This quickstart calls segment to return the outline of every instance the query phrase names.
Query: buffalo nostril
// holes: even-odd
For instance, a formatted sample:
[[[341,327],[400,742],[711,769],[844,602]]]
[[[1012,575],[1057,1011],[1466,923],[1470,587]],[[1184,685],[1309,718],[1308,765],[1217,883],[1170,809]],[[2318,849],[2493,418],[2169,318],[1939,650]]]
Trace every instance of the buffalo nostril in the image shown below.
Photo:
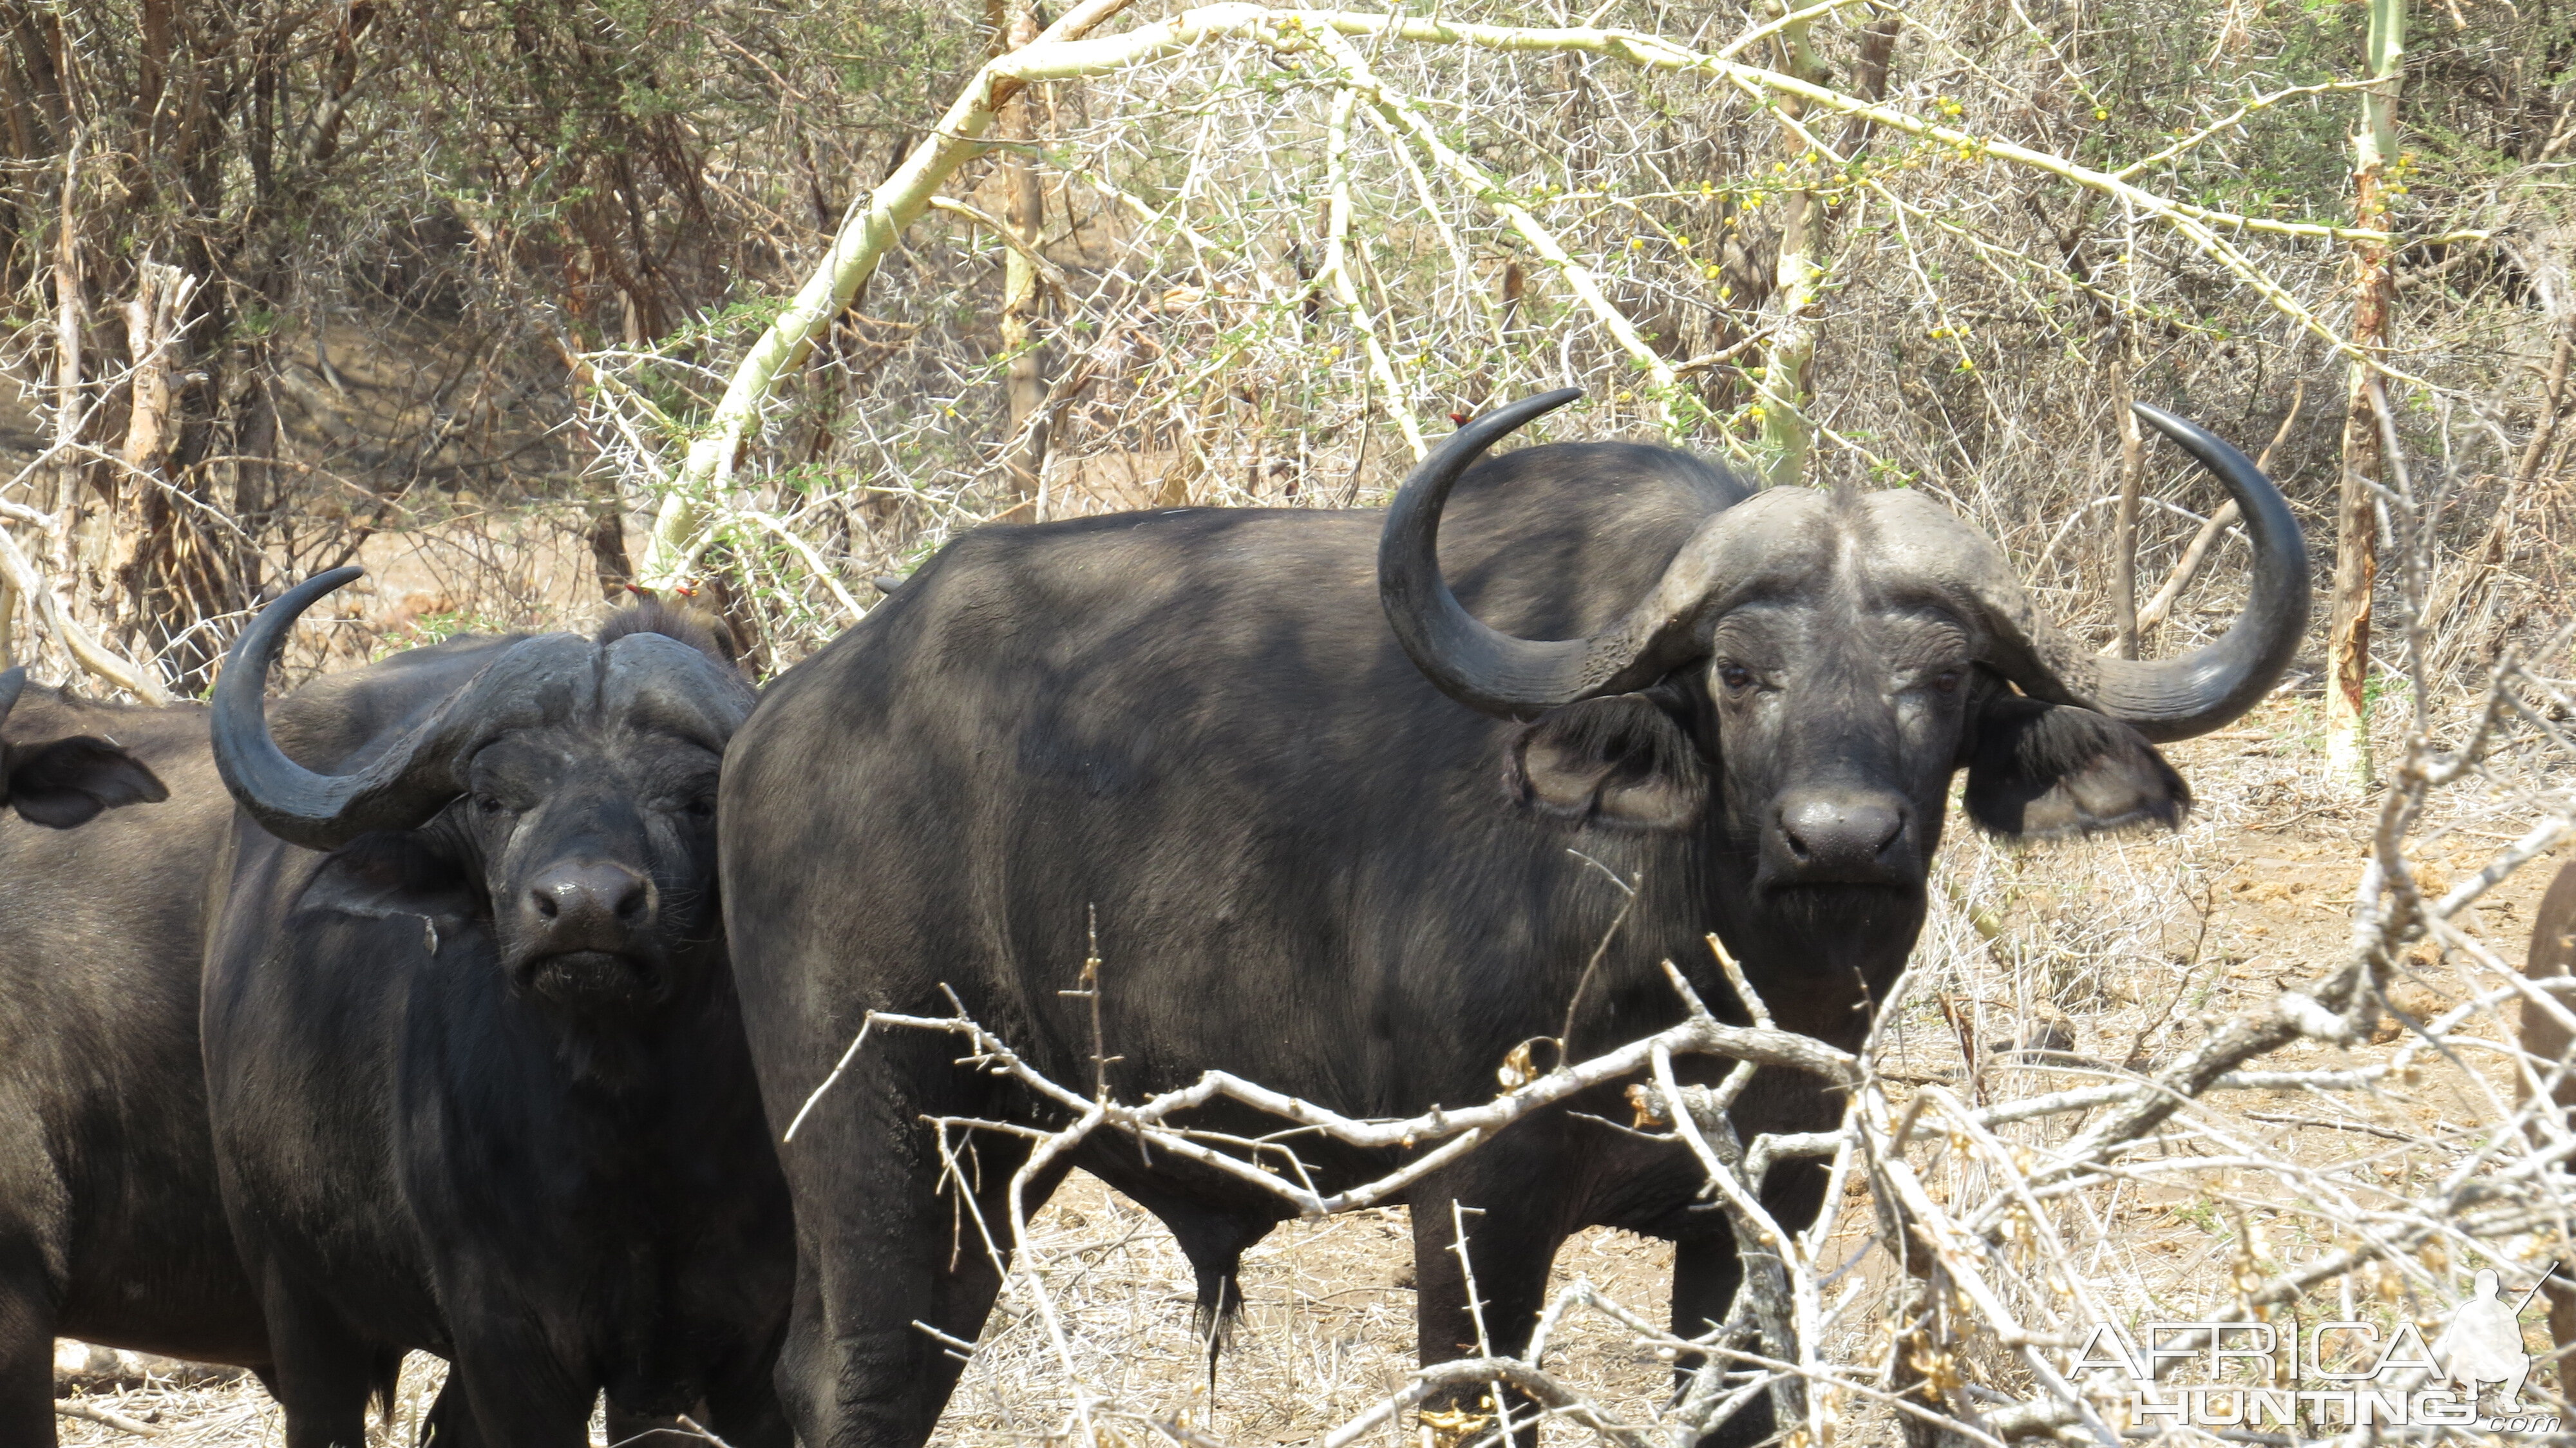
[[[592,864],[565,867],[534,885],[528,895],[538,918],[559,929],[584,930],[610,925],[636,926],[650,918],[654,897],[649,880],[639,872],[620,865]]]
[[[1904,808],[1895,802],[1866,797],[1814,797],[1793,801],[1782,808],[1779,819],[1782,842],[1791,856],[1800,866],[1829,869],[1866,868],[1882,864],[1887,853],[1901,842],[1907,821]]]

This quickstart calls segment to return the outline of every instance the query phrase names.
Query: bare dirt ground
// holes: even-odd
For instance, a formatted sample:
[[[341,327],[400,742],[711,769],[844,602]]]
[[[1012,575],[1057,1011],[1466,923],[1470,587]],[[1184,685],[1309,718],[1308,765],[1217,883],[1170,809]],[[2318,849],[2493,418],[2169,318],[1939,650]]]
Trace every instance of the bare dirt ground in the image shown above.
[[[2200,801],[2183,832],[2033,849],[2002,849],[1958,827],[1945,848],[1914,986],[1886,1033],[1881,1072],[2000,1102],[2163,1064],[2235,1009],[2328,970],[2348,948],[2351,899],[2376,810],[2325,783],[2312,701],[2285,697],[2217,736],[2167,747]],[[1247,1256],[1245,1317],[1210,1386],[1204,1349],[1191,1330],[1191,1273],[1154,1220],[1086,1177],[1074,1179],[1036,1222],[1035,1244],[1065,1328],[1060,1352],[1024,1303],[997,1308],[935,1440],[943,1448],[1064,1442],[1079,1398],[1090,1401],[1122,1444],[1158,1443],[1157,1419],[1240,1448],[1309,1441],[1401,1385],[1413,1354],[1410,1253],[1401,1210],[1285,1225]],[[2219,1166],[2141,1178],[2084,1199],[2088,1259],[2131,1309],[2181,1316],[2224,1298],[2240,1264],[2297,1251],[2312,1223],[2278,1179]],[[2227,1100],[2223,1127],[2361,1190],[2416,1191],[2514,1097],[2509,1066],[2436,1059],[2409,1084],[2374,1093],[2243,1092]],[[246,1448],[278,1442],[279,1420],[258,1387],[247,1382],[213,1389],[144,1388],[83,1400],[156,1427],[173,1448]],[[1632,1423],[1652,1420],[1670,1370],[1606,1318],[1573,1317],[1550,1364]],[[1868,1244],[1869,1201],[1852,1198],[1837,1239],[1859,1255],[1841,1281],[1830,1357],[1852,1365],[1884,1362],[1893,1271]],[[2529,822],[2527,809],[2471,786],[2446,797],[2413,851],[2435,881],[2475,870]],[[1670,1251],[1662,1244],[1596,1229],[1570,1242],[1556,1265],[1560,1281],[1584,1277],[1654,1320],[1663,1318]],[[2519,965],[2536,901],[2558,861],[2529,864],[2475,907],[2463,928]],[[2421,949],[2393,998],[2420,1020],[2470,993],[2462,963]],[[2403,1044],[2393,1024],[2362,1046],[2296,1045],[2273,1063],[2304,1067],[2384,1059]],[[437,1369],[416,1357],[384,1443],[408,1443]],[[2386,1274],[2370,1280],[2391,1311],[2430,1321],[2449,1306]],[[1865,1411],[1847,1420],[1843,1443],[1891,1442],[1893,1424]],[[65,1419],[66,1444],[130,1442],[115,1428]],[[2023,1140],[2063,1139],[2078,1119],[2061,1117]],[[1410,1420],[1367,1441],[1412,1448]],[[2547,1350],[2537,1309],[2525,1316],[2530,1349]],[[2040,1065],[2005,1053],[2034,1044],[2056,1052]],[[2227,1157],[2184,1136],[2173,1151]],[[1577,1430],[1555,1425],[1548,1441],[1574,1443]]]

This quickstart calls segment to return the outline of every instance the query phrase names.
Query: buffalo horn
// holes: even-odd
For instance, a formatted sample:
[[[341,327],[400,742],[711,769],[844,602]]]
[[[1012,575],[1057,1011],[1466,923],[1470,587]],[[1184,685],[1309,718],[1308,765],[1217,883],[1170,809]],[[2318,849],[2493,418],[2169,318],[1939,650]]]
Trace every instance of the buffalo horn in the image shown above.
[[[1654,590],[1611,629],[1586,639],[1535,641],[1500,633],[1467,614],[1441,576],[1436,554],[1439,513],[1456,479],[1499,438],[1581,394],[1565,389],[1514,403],[1462,426],[1408,477],[1391,505],[1380,550],[1381,595],[1393,632],[1414,662],[1444,693],[1488,714],[1525,719],[1583,698],[1638,689],[1705,652],[1700,621],[1726,608],[1821,503],[1808,489],[1773,489],[1712,516],[1674,558]],[[1985,626],[1987,661],[2032,696],[2090,707],[2127,722],[2155,742],[2189,737],[2220,727],[2260,699],[2285,670],[2304,633],[2310,599],[2305,544],[2281,494],[2240,451],[2194,424],[2140,403],[2138,415],[2178,444],[2225,485],[2240,505],[2253,545],[2255,574],[2249,605],[2220,640],[2177,659],[2144,662],[2097,657],[2040,617],[2001,553],[1977,531],[1938,509],[1901,551],[1942,577],[1925,580],[1944,590],[1963,590]]]
[[[1436,686],[1471,708],[1503,717],[1528,718],[1578,699],[1615,691],[1639,669],[1643,640],[1630,645],[1626,628],[1590,639],[1539,641],[1521,639],[1493,629],[1468,613],[1444,580],[1436,555],[1440,513],[1455,481],[1494,444],[1531,421],[1584,395],[1571,387],[1524,399],[1473,419],[1454,432],[1408,476],[1391,503],[1378,554],[1381,601],[1393,632],[1411,659]]]
[[[1582,395],[1577,388],[1533,396],[1462,425],[1406,479],[1390,506],[1380,551],[1380,596],[1393,631],[1416,666],[1445,693],[1482,713],[1527,719],[1577,700],[1643,688],[1702,652],[1695,623],[1731,601],[1718,584],[1750,579],[1769,546],[1771,528],[1796,525],[1797,500],[1811,495],[1801,488],[1762,494],[1711,517],[1675,557],[1655,589],[1611,629],[1584,639],[1539,641],[1516,638],[1485,625],[1466,611],[1444,581],[1436,556],[1438,517],[1452,484],[1492,444],[1519,426]]]
[[[2246,606],[2221,638],[2178,657],[2147,662],[2099,656],[2038,617],[2025,601],[2020,581],[2004,569],[1967,581],[1986,603],[1991,627],[2026,653],[2030,668],[2005,670],[2028,694],[2086,705],[2128,723],[2153,742],[2190,738],[2223,727],[2265,696],[2289,666],[2304,635],[2310,609],[2310,581],[2305,539],[2282,494],[2240,450],[2195,424],[2142,403],[2132,405],[2139,417],[2174,442],[2221,482],[2239,505],[2253,553],[2253,578]],[[2026,635],[2013,641],[2014,624],[2026,621]]]
[[[262,611],[231,649],[213,695],[211,741],[219,773],[238,804],[278,838],[313,849],[330,850],[367,831],[416,828],[465,790],[463,770],[478,743],[565,710],[579,685],[589,682],[596,646],[564,634],[526,639],[506,649],[409,732],[350,774],[327,775],[308,770],[284,755],[268,731],[262,699],[264,684],[297,617],[324,595],[363,575],[361,568],[344,567],[309,578]]]

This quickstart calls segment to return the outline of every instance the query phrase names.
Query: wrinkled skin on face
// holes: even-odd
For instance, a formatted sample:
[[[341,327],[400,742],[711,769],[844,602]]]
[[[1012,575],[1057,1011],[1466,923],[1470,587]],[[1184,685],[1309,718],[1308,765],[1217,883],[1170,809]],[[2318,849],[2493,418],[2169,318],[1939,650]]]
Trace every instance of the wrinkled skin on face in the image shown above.
[[[675,962],[707,948],[721,927],[714,909],[716,751],[667,735],[598,726],[551,728],[507,735],[477,753],[469,769],[469,793],[445,811],[433,828],[451,840],[490,902],[501,961],[514,987],[571,1010],[649,1011],[674,990]]]
[[[301,906],[363,916],[408,915],[485,929],[512,991],[579,1017],[625,1018],[659,1009],[711,967],[721,942],[715,899],[714,793],[724,742],[752,702],[750,689],[710,645],[637,628],[594,643],[560,635],[484,646],[436,668],[468,671],[416,705],[408,718],[386,721],[360,753],[375,769],[372,795],[279,756],[245,709],[229,733],[219,705],[217,747],[252,815],[331,855],[302,897]],[[398,803],[418,822],[405,829],[365,828],[365,822],[402,823]]]
[[[1975,614],[1928,590],[1872,570],[1874,523],[1865,499],[1842,499],[1819,511],[1794,548],[1775,554],[1776,577],[1757,581],[1706,626],[1706,660],[1646,690],[1563,706],[1525,727],[1513,748],[1513,782],[1526,804],[1559,817],[1658,830],[1687,830],[1713,809],[1722,852],[1752,860],[1751,887],[1762,895],[1829,887],[1890,889],[1919,895],[1941,834],[1951,773],[1967,768],[1966,807],[1980,828],[2013,838],[2086,834],[2150,823],[2176,826],[2190,805],[2189,788],[2137,730],[2089,709],[2026,698],[1980,660],[1987,648]]]

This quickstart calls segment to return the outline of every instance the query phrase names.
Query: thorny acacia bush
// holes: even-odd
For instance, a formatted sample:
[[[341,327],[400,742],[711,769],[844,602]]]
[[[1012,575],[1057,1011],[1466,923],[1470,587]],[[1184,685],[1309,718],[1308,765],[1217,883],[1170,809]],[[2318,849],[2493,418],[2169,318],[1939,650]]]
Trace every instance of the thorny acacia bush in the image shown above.
[[[1349,104],[1352,68],[1315,47],[1219,36],[1162,60],[1029,89],[1020,156],[1043,189],[1035,342],[1048,448],[1036,484],[1011,470],[1010,357],[996,346],[1006,250],[982,219],[937,209],[908,229],[762,420],[680,574],[749,582],[781,656],[836,632],[870,575],[904,568],[973,523],[1167,504],[1342,506],[1375,502],[1450,419],[1547,386],[1586,386],[1588,405],[1542,425],[1545,436],[1663,436],[1758,471],[1771,465],[1764,380],[1779,336],[1781,220],[1804,195],[1819,209],[1809,482],[1929,488],[2004,542],[2060,618],[2104,629],[2125,400],[2175,406],[2256,451],[2278,432],[2272,465],[2324,544],[2339,452],[2350,305],[2346,244],[2321,231],[2344,215],[2360,24],[2354,6],[2091,9],[1937,4],[1847,5],[1813,18],[1813,70],[1840,93],[1954,129],[1964,144],[1908,133],[1707,73],[1645,68],[1614,55],[1352,37],[1359,58],[1402,113]],[[2391,392],[2401,438],[2478,479],[2450,515],[2437,599],[2460,619],[2441,641],[2445,673],[2476,665],[2558,578],[2556,550],[2532,546],[2555,491],[2521,490],[2497,569],[2479,548],[2543,414],[2552,344],[2576,319],[2568,282],[2569,53],[2538,8],[2477,7],[2419,18],[2406,93],[2413,125],[2397,188],[2401,281]],[[619,348],[599,355],[593,431],[639,504],[664,498],[726,372]],[[1442,21],[1628,27],[1708,55],[1768,17],[1626,5],[1578,17],[1470,4]],[[2143,600],[2194,535],[2210,502],[2150,448],[2138,570]],[[998,221],[1010,211],[1002,160],[961,169],[944,191]],[[2166,628],[2179,648],[2232,608],[2225,581],[2189,594]],[[2124,197],[1994,153],[2000,142],[2120,177],[2141,189]],[[2291,235],[2215,223],[2193,236],[2140,197],[2289,226]],[[1598,281],[1598,306],[1538,249],[1535,228]],[[1777,70],[1798,67],[1768,39],[1737,58]],[[2533,461],[2544,480],[2564,474],[2564,437]],[[2205,578],[2233,579],[2226,543]]]
[[[2101,627],[2124,398],[2173,405],[2257,450],[2304,399],[2272,462],[2312,520],[2335,485],[2347,296],[2342,242],[2215,227],[2244,272],[2136,205],[2018,163],[1810,108],[1800,123],[1730,80],[1594,55],[1364,40],[1367,65],[1492,184],[1484,193],[1362,104],[1348,118],[1344,268],[1331,279],[1335,66],[1238,38],[1111,74],[1038,86],[1024,103],[1048,264],[1032,319],[1052,445],[1035,500],[1011,469],[1000,247],[988,227],[942,210],[912,225],[746,448],[694,573],[781,664],[836,630],[876,572],[901,569],[976,519],[1170,503],[1373,502],[1448,415],[1572,379],[1594,394],[1550,436],[1653,434],[1761,466],[1782,220],[1803,190],[1820,205],[1810,480],[1936,488],[2013,549],[2062,618]],[[385,530],[466,529],[455,609],[477,609],[484,519],[529,510],[590,540],[610,591],[741,349],[818,261],[835,220],[891,171],[1008,20],[850,0],[770,6],[557,0],[518,7],[313,6],[156,31],[157,6],[38,6],[10,24],[7,163],[0,166],[0,370],[19,390],[0,415],[0,499],[51,516],[10,521],[73,614],[192,693],[247,607]],[[2409,39],[2394,353],[2398,429],[2489,481],[2454,513],[2445,667],[2473,664],[2562,579],[2543,539],[2568,455],[2560,433],[2486,549],[2569,312],[2566,168],[2576,136],[2565,0],[2425,6]],[[1812,55],[1762,40],[1741,55],[1975,137],[2126,175],[2150,194],[2254,218],[2332,222],[2345,213],[2352,90],[2360,64],[2361,6],[1930,3],[1846,6],[1812,18]],[[164,359],[177,380],[166,454],[127,465],[134,359],[120,316],[147,262],[183,272],[195,293]],[[1710,53],[1777,15],[1627,1],[1582,14],[1472,5],[1449,18],[1631,30]],[[2151,451],[2139,578],[2152,591],[2208,503]],[[1494,211],[1508,198],[1594,274],[1633,347]],[[2228,610],[2229,542],[2165,629],[2184,644]],[[65,300],[82,344],[71,453],[58,456]],[[991,156],[943,188],[993,216],[1011,211]],[[22,599],[14,645],[44,676],[70,667]]]
[[[375,533],[432,534],[458,609],[497,608],[514,593],[487,544],[512,540],[528,514],[599,546],[601,583],[625,574],[616,498],[577,419],[583,349],[648,340],[679,357],[711,356],[830,225],[855,178],[873,180],[980,47],[973,16],[882,0],[524,0],[460,4],[381,0],[191,7],[151,0],[0,2],[0,502],[41,513],[0,523],[39,563],[69,616],[193,695],[250,609],[285,583],[347,561]],[[49,676],[72,670],[37,612],[0,589],[0,648]],[[134,337],[125,309],[162,268],[191,292],[156,347]],[[136,387],[138,369],[166,375],[167,393]],[[553,621],[512,608],[511,623]]]

